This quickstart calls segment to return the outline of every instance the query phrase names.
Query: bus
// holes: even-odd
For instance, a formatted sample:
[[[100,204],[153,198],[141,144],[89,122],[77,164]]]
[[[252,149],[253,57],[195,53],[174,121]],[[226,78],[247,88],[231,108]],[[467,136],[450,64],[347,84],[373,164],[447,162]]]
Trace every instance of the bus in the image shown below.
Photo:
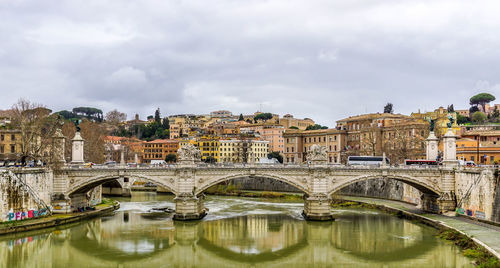
[[[348,165],[382,165],[383,163],[383,157],[381,156],[349,156],[347,162]],[[386,164],[390,165],[390,160],[386,156],[385,161],[386,159]]]
[[[406,159],[405,161],[405,165],[410,166],[414,165],[421,166],[435,166],[439,165],[439,162],[435,160],[412,160]]]

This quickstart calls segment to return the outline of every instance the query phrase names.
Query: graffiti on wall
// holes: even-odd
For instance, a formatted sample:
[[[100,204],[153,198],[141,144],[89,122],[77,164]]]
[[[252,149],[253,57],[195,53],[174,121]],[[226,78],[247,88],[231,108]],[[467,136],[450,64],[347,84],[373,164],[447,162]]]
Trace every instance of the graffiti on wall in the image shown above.
[[[13,212],[12,210],[9,212],[7,217],[8,221],[15,221],[27,219],[42,217],[46,215],[47,215],[48,211],[46,208],[43,208],[39,210],[33,210]]]
[[[486,219],[485,213],[483,211],[468,209],[461,208],[457,208],[456,212],[461,215],[466,215],[470,217],[474,217],[480,219]]]

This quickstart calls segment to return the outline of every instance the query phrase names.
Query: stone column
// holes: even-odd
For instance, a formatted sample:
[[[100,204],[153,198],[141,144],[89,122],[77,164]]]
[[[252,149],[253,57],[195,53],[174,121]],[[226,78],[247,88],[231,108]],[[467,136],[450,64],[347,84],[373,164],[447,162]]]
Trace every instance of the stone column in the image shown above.
[[[72,159],[71,164],[83,164],[84,162],[84,141],[80,134],[80,132],[76,132],[74,137],[72,140]]]
[[[195,190],[195,168],[189,167],[184,168],[180,169],[177,177],[178,183],[178,192],[174,200],[176,206],[176,210],[173,219],[176,220],[197,220],[202,218],[206,215],[206,211],[204,205],[204,196],[205,195],[201,194],[197,196],[194,194]]]
[[[441,213],[449,211],[454,211],[456,208],[456,200],[455,187],[456,183],[455,176],[456,174],[453,168],[449,167],[445,167],[442,171],[441,176],[441,185],[442,193],[437,200],[439,207],[439,212]]]
[[[120,159],[120,167],[122,167],[126,166],[124,154],[124,148],[125,147],[121,146]]]
[[[303,216],[306,220],[319,221],[329,221],[334,220],[331,210],[330,204],[331,202],[331,198],[325,194],[314,194],[310,196],[305,194],[304,198],[304,207]]]
[[[435,135],[433,131],[431,131],[427,139],[426,140],[426,160],[431,160],[436,161],[438,157],[438,139]]]
[[[458,161],[456,158],[456,140],[457,136],[452,132],[450,128],[448,128],[448,130],[443,137],[443,163],[444,165],[449,167],[453,167],[458,165]]]
[[[204,205],[204,195],[195,196],[189,193],[183,193],[176,196],[174,200],[176,206],[175,213],[173,217],[174,220],[198,220],[202,218],[207,214]]]
[[[53,153],[54,161],[56,164],[63,165],[66,163],[64,154],[65,150],[65,138],[63,134],[62,133],[61,129],[57,129],[53,137]]]

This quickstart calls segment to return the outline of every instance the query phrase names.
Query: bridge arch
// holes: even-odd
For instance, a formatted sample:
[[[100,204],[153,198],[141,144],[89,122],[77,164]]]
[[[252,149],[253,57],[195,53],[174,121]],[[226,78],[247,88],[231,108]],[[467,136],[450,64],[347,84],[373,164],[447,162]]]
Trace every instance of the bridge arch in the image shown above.
[[[414,177],[406,175],[362,175],[352,179],[343,180],[339,183],[335,183],[331,190],[328,194],[329,197],[336,192],[348,186],[357,182],[373,179],[378,179],[383,178],[392,179],[398,181],[403,182],[417,189],[423,193],[433,195],[440,196],[442,192],[439,186],[433,184],[429,182],[424,179],[421,179]]]
[[[250,175],[246,173],[240,174],[234,174],[226,176],[215,178],[211,178],[204,181],[199,185],[199,187],[195,189],[195,195],[199,195],[205,191],[209,188],[222,182],[229,181],[235,179],[251,177],[260,178],[266,178],[271,179],[285,183],[292,186],[305,193],[309,195],[309,190],[307,189],[307,185],[297,181],[296,179],[286,178],[288,177],[269,174],[262,174]]]
[[[163,180],[159,178],[146,176],[142,175],[137,175],[132,175],[123,176],[113,175],[101,175],[92,177],[88,179],[83,179],[79,181],[70,187],[66,193],[67,197],[68,196],[78,193],[85,193],[94,188],[105,183],[124,177],[126,178],[141,179],[152,182],[158,185],[167,189],[172,193],[177,194],[177,191],[175,191],[173,186],[166,184]]]

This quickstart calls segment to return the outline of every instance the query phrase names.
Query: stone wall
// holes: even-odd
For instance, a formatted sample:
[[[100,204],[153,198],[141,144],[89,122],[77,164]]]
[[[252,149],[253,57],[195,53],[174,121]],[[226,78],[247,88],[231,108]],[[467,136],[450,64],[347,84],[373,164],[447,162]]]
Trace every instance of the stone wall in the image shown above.
[[[0,170],[0,221],[9,220],[9,213],[34,211],[38,211],[45,208],[44,203],[50,207],[51,195],[52,189],[53,175],[51,171],[44,169],[28,169],[24,170],[18,170],[14,171],[14,177],[5,170]],[[33,197],[34,192],[39,197]],[[37,199],[41,200],[43,202],[39,202]]]
[[[463,214],[480,219],[499,221],[498,216],[494,212],[499,210],[499,203],[497,183],[497,179],[492,170],[484,170],[480,172],[475,170],[464,170],[466,171],[457,172],[455,176],[455,182],[457,205],[457,212]]]
[[[346,195],[381,198],[386,199],[399,200],[419,205],[420,201],[421,192],[415,188],[409,185],[402,182],[391,179],[385,179],[381,178],[379,179],[373,179],[357,182],[346,187],[340,190],[337,194],[342,195]]]
[[[240,178],[232,180],[233,184],[238,186],[242,190],[250,190],[265,191],[288,192],[302,192],[295,187],[283,182],[276,180],[267,178],[249,177],[244,178]]]

